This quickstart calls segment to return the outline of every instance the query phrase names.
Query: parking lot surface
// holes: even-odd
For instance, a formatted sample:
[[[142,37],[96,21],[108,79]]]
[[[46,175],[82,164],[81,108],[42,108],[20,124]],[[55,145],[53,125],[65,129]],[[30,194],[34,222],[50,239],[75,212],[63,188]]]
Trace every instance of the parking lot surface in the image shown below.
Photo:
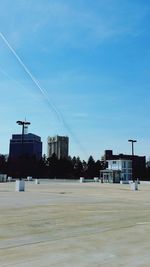
[[[68,267],[103,267],[107,266],[111,267],[126,266],[135,267],[150,267],[150,184],[143,183],[139,185],[139,191],[132,191],[129,185],[92,183],[80,183],[79,181],[49,180],[40,180],[40,185],[33,182],[25,182],[25,192],[15,192],[15,182],[5,183],[0,183],[0,267],[45,267],[55,266]]]

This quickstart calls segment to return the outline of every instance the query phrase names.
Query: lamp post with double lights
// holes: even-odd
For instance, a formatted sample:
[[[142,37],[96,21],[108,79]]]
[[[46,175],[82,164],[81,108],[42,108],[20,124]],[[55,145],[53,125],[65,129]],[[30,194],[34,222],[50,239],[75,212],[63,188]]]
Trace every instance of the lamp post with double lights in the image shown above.
[[[138,141],[136,140],[129,139],[129,140],[127,141],[132,143],[132,156],[134,156],[134,143]]]
[[[26,126],[30,125],[31,123],[25,120],[26,121],[21,121],[19,120],[16,122],[17,124],[22,126],[22,130],[21,141],[21,155],[23,159],[24,151],[24,141],[25,127]],[[22,175],[23,173],[23,165],[22,167]]]
[[[24,136],[25,132],[24,134],[25,128],[25,126],[30,125],[30,122],[24,121],[19,121],[19,120],[16,122],[17,124],[22,126],[22,156],[24,153]]]
[[[134,143],[138,141],[137,140],[129,139],[128,142],[131,142],[132,146],[132,170],[133,180],[135,180],[135,172],[134,167],[135,169],[135,165],[134,162],[135,164],[134,159]]]

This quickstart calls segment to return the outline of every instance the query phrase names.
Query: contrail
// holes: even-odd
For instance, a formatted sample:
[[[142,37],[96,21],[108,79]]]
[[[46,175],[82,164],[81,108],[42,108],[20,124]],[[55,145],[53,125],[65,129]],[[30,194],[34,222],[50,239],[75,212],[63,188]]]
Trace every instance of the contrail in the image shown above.
[[[39,82],[32,74],[19,56],[7,40],[4,35],[0,32],[0,36],[4,42],[13,54],[17,60],[34,83],[40,91],[43,96],[44,97],[51,108],[55,113],[59,121],[62,122],[62,123],[70,134],[71,134],[73,138],[80,148],[84,153],[87,157],[87,154],[85,150],[80,143],[76,137],[73,133],[68,125],[65,121],[62,115],[55,106],[49,98],[45,90],[40,86]]]
[[[59,120],[61,120],[60,115],[55,107],[49,99],[46,93],[43,89],[39,84],[39,83],[35,77],[34,77],[26,66],[18,55],[7,40],[1,32],[0,31],[0,36],[3,40],[7,46],[11,51],[18,61],[25,71],[29,76],[33,82],[38,88],[44,97],[47,101],[48,103],[51,107],[55,113]]]

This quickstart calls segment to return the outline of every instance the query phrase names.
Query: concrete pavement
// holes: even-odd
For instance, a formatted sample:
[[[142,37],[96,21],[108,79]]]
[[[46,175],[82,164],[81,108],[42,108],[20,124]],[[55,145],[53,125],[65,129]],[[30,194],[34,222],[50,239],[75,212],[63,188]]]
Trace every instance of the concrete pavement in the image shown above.
[[[131,191],[130,185],[91,183],[79,183],[79,181],[53,181],[42,181],[37,185],[32,182],[26,182],[25,188],[25,192],[15,192],[15,183],[0,183],[0,267],[48,267],[52,266],[71,267],[89,267],[110,266],[114,267],[123,266],[135,266],[150,267],[150,184],[139,184],[139,191]]]

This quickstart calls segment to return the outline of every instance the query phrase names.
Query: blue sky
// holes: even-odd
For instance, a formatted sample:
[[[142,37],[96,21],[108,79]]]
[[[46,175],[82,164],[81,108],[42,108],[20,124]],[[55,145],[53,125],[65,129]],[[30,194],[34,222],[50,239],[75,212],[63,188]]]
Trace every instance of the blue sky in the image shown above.
[[[12,47],[33,76],[38,80],[41,91],[35,84],[0,36],[0,93],[1,97],[0,114],[0,153],[8,154],[9,142],[12,133],[20,133],[21,130],[15,121],[26,119],[32,123],[28,131],[41,136],[43,143],[43,153],[46,153],[47,137],[57,134],[70,136],[70,156],[77,155],[84,159],[91,155],[97,160],[102,156],[105,149],[111,149],[116,153],[131,153],[131,145],[127,139],[138,139],[135,148],[135,154],[150,156],[150,124],[149,119],[150,107],[149,103],[150,94],[150,1],[141,0],[52,0],[1,0],[0,7],[0,31]]]

